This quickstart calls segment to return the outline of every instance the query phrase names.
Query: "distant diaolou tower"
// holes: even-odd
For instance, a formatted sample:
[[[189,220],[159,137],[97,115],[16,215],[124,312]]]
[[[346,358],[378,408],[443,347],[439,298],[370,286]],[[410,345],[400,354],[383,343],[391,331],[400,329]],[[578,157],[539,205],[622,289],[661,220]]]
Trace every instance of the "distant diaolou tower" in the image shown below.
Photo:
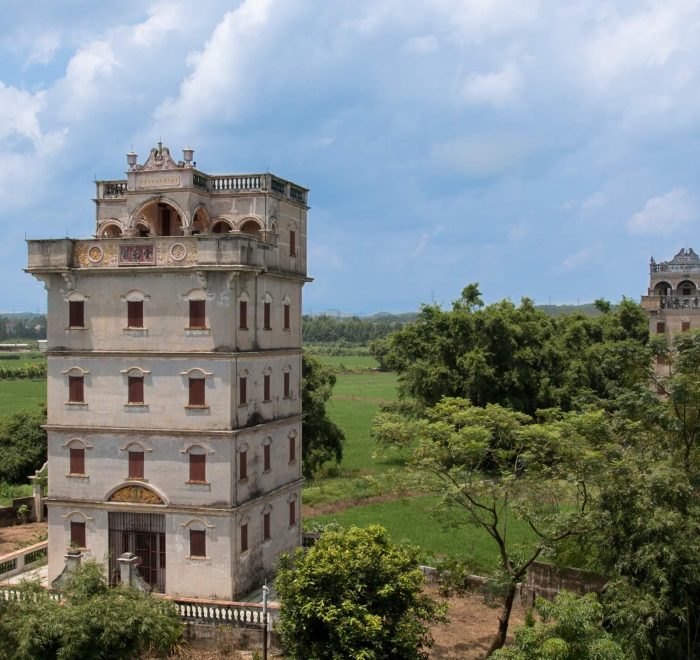
[[[231,600],[260,585],[280,553],[301,544],[301,289],[306,280],[307,189],[270,174],[210,175],[196,169],[191,149],[183,149],[183,160],[177,163],[160,143],[141,165],[135,153],[128,153],[126,180],[97,181],[95,238],[89,239],[28,240],[28,272],[44,282],[48,295],[48,460],[49,580],[55,579],[63,569],[66,549],[73,545],[107,566],[111,580],[116,581],[117,558],[127,551],[138,556],[141,575],[157,592]]]

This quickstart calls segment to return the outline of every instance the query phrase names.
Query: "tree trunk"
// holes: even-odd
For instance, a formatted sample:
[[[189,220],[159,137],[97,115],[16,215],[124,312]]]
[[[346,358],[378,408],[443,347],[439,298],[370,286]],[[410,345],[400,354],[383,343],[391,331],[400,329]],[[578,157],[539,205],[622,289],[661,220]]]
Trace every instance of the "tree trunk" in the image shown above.
[[[490,657],[493,653],[504,645],[506,640],[510,616],[516,592],[516,585],[514,582],[509,588],[505,598],[502,611],[499,620],[498,632],[486,656]]]

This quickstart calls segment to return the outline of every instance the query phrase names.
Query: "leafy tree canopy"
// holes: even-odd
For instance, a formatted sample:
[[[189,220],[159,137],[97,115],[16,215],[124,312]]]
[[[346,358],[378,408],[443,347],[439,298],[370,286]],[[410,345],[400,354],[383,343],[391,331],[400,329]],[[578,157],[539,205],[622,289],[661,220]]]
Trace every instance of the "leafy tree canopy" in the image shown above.
[[[310,478],[319,467],[329,460],[341,461],[344,438],[344,433],[326,414],[325,404],[331,396],[336,377],[332,369],[308,354],[304,354],[302,366],[302,403],[304,416],[302,429],[303,471],[305,477]]]
[[[415,548],[392,545],[384,528],[374,525],[369,527],[325,532],[314,546],[306,553],[299,548],[293,556],[283,555],[280,559],[279,570],[275,585],[281,600],[281,618],[279,628],[285,649],[291,658],[317,660],[343,658],[358,660],[378,660],[382,658],[414,660],[428,657],[426,650],[433,644],[427,625],[442,618],[442,609],[422,592],[424,578],[418,566],[418,554]]]
[[[537,621],[530,615],[525,625],[515,630],[515,641],[512,646],[498,650],[491,657],[498,660],[624,660],[629,657],[605,630],[601,626],[603,611],[594,594],[578,597],[563,591],[551,602],[537,598],[534,609],[541,619]]]
[[[571,410],[581,398],[608,398],[614,395],[620,379],[638,378],[648,367],[642,356],[648,336],[648,320],[640,306],[624,298],[613,313],[605,300],[596,301],[596,305],[603,313],[595,317],[577,313],[553,317],[536,308],[531,300],[524,298],[518,307],[507,299],[485,307],[477,284],[469,284],[450,310],[444,310],[437,305],[423,305],[416,321],[371,345],[372,352],[383,365],[399,372],[400,394],[415,398],[425,406],[435,405],[443,396],[463,397],[480,406],[496,403],[530,414],[541,408],[560,407]]]
[[[167,601],[124,587],[110,588],[106,583],[104,567],[94,562],[86,562],[78,568],[65,587],[63,604],[49,599],[49,592],[35,583],[25,583],[19,587],[21,600],[0,603],[0,656],[9,660],[83,660],[87,658],[98,660],[134,660],[145,655],[164,657],[174,649],[181,637],[182,629],[175,607]]]
[[[43,465],[47,458],[47,439],[46,432],[42,427],[46,422],[46,406],[43,404],[34,411],[21,411],[0,420],[0,481],[5,481],[11,483],[26,483],[28,477]]]

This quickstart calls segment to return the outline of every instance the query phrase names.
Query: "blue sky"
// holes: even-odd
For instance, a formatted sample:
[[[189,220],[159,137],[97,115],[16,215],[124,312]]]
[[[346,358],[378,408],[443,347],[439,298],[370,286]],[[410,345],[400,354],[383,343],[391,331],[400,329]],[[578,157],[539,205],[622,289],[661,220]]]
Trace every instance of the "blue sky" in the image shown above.
[[[305,288],[305,311],[340,310],[344,312],[409,311],[430,300],[449,304],[468,282],[478,281],[487,301],[528,296],[543,304],[637,297],[648,287],[648,258],[669,259],[682,245],[699,248],[700,188],[700,4],[695,1],[515,0],[329,0],[167,1],[4,0],[0,42],[0,221],[2,225],[0,311],[44,310],[44,288],[20,270],[26,263],[24,237],[87,236],[94,230],[93,178],[121,178],[130,146],[144,157],[161,136],[175,155],[189,142],[200,168],[208,172],[271,171],[310,188],[309,272],[317,280]]]

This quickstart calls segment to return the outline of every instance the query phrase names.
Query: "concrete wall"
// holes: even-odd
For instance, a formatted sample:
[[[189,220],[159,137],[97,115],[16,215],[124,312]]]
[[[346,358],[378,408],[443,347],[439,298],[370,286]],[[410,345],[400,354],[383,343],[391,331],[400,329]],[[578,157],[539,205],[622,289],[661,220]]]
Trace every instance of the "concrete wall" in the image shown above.
[[[55,275],[48,302],[48,314],[52,321],[48,330],[48,350],[147,351],[192,352],[220,350],[243,351],[273,348],[299,348],[301,344],[301,282],[279,277],[241,273],[231,280],[231,272],[215,272],[207,275],[206,288],[194,272],[126,272],[110,273],[107,287],[103,270],[84,270],[75,276],[73,290]],[[127,329],[127,295],[139,292],[147,296],[143,303],[143,329]],[[207,330],[189,330],[189,297],[206,297],[205,305]],[[69,328],[69,299],[77,299],[84,295],[85,329]],[[248,300],[248,330],[239,329],[239,300],[244,297]],[[271,331],[263,328],[263,304],[266,299],[271,300]],[[283,304],[287,299],[290,305],[290,330],[283,330]]]

